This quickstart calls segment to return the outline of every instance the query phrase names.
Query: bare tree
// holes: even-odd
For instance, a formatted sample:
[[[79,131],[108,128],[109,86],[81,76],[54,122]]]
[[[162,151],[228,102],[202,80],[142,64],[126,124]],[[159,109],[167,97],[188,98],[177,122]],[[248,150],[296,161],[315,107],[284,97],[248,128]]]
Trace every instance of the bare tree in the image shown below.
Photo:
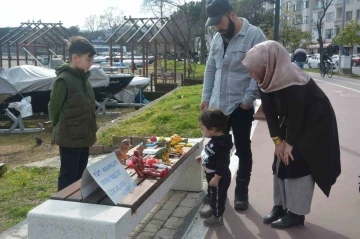
[[[101,28],[101,24],[100,17],[96,15],[91,15],[85,19],[84,27],[89,31],[92,32],[97,32]]]
[[[270,0],[229,0],[232,6],[234,11],[237,15],[245,18],[253,25],[260,27],[267,36],[268,38],[272,38],[271,34],[272,34],[273,30],[274,20],[274,10],[268,10],[264,7],[264,3],[268,2],[271,3],[273,2]]]
[[[191,33],[192,29],[196,23],[200,20],[201,10],[201,5],[202,4],[198,5],[200,7],[198,10],[196,9],[197,5],[197,2],[191,1],[192,2],[188,2],[185,0],[164,0],[166,3],[178,9],[182,14],[184,18],[186,25],[186,34],[187,42],[190,43]]]
[[[318,38],[317,40],[319,44],[320,48],[320,59],[322,59],[323,51],[323,46],[322,31],[323,20],[325,16],[327,11],[331,4],[332,4],[333,0],[318,0],[319,5],[317,5],[323,9],[323,11],[319,14],[319,18],[316,23],[318,34]],[[320,62],[320,66],[323,67],[323,64],[321,60]],[[346,16],[341,16],[344,17]]]
[[[119,26],[123,21],[123,16],[124,12],[115,7],[108,7],[100,16],[100,24],[102,29],[111,29],[113,30]]]
[[[167,4],[166,1],[167,0],[143,0],[142,9],[145,11],[151,11],[154,15],[154,16],[162,18],[163,17],[169,16],[172,10],[172,9],[171,5]]]

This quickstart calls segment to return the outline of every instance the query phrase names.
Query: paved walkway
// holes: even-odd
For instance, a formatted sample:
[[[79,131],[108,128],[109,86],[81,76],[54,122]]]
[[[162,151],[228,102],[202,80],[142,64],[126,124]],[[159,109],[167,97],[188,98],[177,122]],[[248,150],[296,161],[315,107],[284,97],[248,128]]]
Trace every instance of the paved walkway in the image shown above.
[[[268,239],[281,239],[285,238],[314,239],[322,238],[327,239],[355,239],[360,238],[360,195],[359,191],[360,159],[360,125],[358,121],[360,114],[359,108],[360,102],[360,92],[321,82],[317,82],[322,89],[326,92],[336,112],[339,131],[341,154],[342,173],[333,187],[329,199],[324,195],[316,185],[310,214],[306,216],[306,226],[284,230],[276,230],[262,223],[263,216],[270,212],[273,205],[272,176],[271,166],[273,159],[274,146],[269,136],[267,125],[265,121],[258,121],[252,140],[253,158],[254,162],[249,194],[250,198],[250,208],[244,212],[236,212],[233,208],[235,182],[234,177],[229,188],[227,206],[224,216],[225,226],[209,229],[202,226],[203,219],[197,217],[193,227],[185,238],[228,239],[234,238],[249,239],[261,238]]]

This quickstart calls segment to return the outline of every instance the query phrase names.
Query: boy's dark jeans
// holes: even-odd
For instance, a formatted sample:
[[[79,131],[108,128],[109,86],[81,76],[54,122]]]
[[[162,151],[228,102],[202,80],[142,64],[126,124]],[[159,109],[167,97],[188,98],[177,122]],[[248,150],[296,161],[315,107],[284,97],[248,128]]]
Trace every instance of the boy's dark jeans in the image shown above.
[[[219,181],[218,185],[219,186],[215,187],[208,186],[208,195],[210,203],[211,208],[213,211],[213,215],[217,217],[219,217],[223,215],[225,208],[225,204],[227,197],[227,192],[231,182],[231,173],[229,169],[226,170],[226,171]],[[213,177],[214,177],[215,173],[206,173],[206,178],[208,183],[210,182]]]
[[[252,161],[251,142],[250,138],[252,123],[254,119],[254,108],[247,110],[237,107],[229,116],[228,130],[232,129],[233,134],[234,138],[234,143],[236,150],[236,154],[239,159],[239,165],[236,179],[235,198],[236,200],[243,201],[248,200],[248,185],[249,185],[252,168]]]
[[[60,170],[60,174],[58,180],[58,191],[63,189],[75,182],[81,179],[83,173],[86,167],[88,162],[89,152],[89,147],[77,148],[71,148],[59,147],[61,164]]]

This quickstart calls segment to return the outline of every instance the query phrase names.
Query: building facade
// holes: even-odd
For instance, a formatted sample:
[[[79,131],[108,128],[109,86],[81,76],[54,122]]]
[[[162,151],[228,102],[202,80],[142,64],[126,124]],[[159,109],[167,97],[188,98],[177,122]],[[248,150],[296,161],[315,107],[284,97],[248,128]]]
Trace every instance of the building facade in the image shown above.
[[[283,15],[285,12],[290,13],[293,23],[299,27],[303,31],[312,31],[313,42],[317,42],[318,36],[318,32],[316,24],[319,19],[322,15],[324,10],[322,6],[322,0],[281,0],[281,10]],[[333,38],[340,32],[342,23],[342,18],[345,17],[345,24],[352,20],[356,20],[360,21],[360,0],[345,0],[345,16],[343,16],[343,0],[333,0],[326,12],[322,25],[322,31],[321,33],[325,47],[329,46],[332,42]],[[360,46],[354,47],[354,54],[360,53]],[[273,5],[267,4],[265,8],[273,8]],[[317,48],[319,46],[314,45],[313,48]]]

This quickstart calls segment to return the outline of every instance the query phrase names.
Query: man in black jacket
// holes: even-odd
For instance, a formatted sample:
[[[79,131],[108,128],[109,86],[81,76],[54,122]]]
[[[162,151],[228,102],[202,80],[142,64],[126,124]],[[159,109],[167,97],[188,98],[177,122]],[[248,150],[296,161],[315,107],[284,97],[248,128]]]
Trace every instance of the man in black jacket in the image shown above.
[[[297,48],[294,54],[293,61],[294,62],[298,65],[296,66],[300,67],[302,69],[303,69],[307,58],[306,52],[303,48],[302,44],[300,44],[298,50]]]

